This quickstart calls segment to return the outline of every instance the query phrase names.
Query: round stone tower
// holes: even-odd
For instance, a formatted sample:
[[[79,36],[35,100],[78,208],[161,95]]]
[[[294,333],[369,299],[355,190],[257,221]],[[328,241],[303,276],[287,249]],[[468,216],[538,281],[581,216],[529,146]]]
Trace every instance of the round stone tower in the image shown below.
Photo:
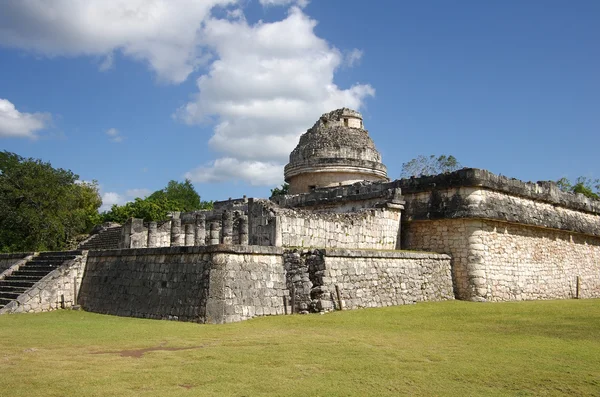
[[[290,184],[290,194],[306,193],[318,187],[328,187],[351,184],[360,181],[388,181],[386,168],[381,162],[381,156],[363,125],[362,116],[359,112],[346,108],[342,108],[322,115],[320,119],[305,133],[300,138],[299,143],[290,155],[290,160],[284,170],[285,181]]]

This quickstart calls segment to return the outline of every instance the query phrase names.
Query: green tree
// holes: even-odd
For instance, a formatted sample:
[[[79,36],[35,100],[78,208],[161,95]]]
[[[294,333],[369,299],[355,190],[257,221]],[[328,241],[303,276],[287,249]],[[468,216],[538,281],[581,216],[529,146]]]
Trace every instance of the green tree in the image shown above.
[[[274,197],[289,194],[289,184],[287,183],[283,183],[280,187],[276,187],[270,190],[271,192],[271,197]]]
[[[190,180],[186,179],[183,183],[171,180],[165,188],[156,191],[146,198],[136,198],[133,202],[129,202],[123,205],[113,205],[110,210],[102,215],[102,220],[123,223],[131,217],[143,219],[146,221],[156,221],[165,220],[170,212],[178,211],[187,212],[205,209],[212,209],[213,205],[213,201],[202,201],[200,196],[195,190]]]
[[[5,151],[0,153],[0,251],[8,252],[12,251],[57,250],[64,248],[68,240],[77,235],[88,231],[97,219],[97,210],[101,203],[96,183],[78,183],[79,177],[69,170],[55,169],[50,164],[37,159],[26,159],[16,154]]]
[[[574,184],[567,178],[564,177],[555,182],[562,191],[574,193],[579,193],[584,195],[589,198],[600,199],[600,179],[592,179],[585,177],[581,176],[576,179]]]
[[[405,178],[432,175],[455,171],[462,168],[462,166],[454,156],[450,155],[449,156],[441,155],[437,157],[434,155],[427,156],[419,155],[418,157],[409,161],[410,162],[403,163],[402,168],[401,177]]]
[[[153,201],[165,199],[169,201],[177,204],[181,211],[192,211],[201,209],[205,209],[206,206],[210,206],[208,202],[202,202],[199,194],[195,190],[190,180],[186,178],[184,182],[178,182],[174,180],[169,181],[166,187],[151,194],[148,199]]]
[[[136,198],[133,202],[129,202],[123,205],[113,205],[109,211],[103,215],[103,221],[108,221],[122,223],[133,217],[143,219],[146,221],[158,221],[167,219],[169,211],[181,211],[181,207],[176,203],[162,197],[153,199],[145,198],[147,199]]]

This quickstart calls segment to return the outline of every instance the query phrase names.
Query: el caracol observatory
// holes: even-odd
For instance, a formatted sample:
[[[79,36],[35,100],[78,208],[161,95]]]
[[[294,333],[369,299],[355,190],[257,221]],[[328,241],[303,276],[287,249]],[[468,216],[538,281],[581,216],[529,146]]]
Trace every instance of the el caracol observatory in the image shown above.
[[[388,181],[386,168],[381,161],[381,157],[368,133],[364,128],[362,116],[359,112],[346,108],[342,108],[323,114],[317,122],[300,137],[299,143],[290,155],[290,160],[284,170],[285,181],[290,184],[290,194],[308,193],[316,188],[329,187],[352,184],[361,181]]]

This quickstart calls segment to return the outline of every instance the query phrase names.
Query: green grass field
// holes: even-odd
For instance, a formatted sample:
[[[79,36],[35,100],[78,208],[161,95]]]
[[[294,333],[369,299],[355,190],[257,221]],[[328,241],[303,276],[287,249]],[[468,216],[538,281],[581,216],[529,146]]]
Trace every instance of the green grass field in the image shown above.
[[[248,396],[270,395],[283,396],[517,396],[600,395],[600,299],[485,304],[456,301],[340,312],[320,315],[266,317],[235,324],[209,325],[114,317],[74,311],[0,316],[0,396],[177,396],[181,395]]]

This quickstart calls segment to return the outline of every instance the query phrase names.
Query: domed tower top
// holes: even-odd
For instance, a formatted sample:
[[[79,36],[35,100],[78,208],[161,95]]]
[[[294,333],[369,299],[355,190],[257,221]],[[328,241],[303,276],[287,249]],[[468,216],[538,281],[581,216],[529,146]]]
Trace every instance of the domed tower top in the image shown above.
[[[290,183],[290,194],[306,193],[317,187],[327,187],[351,184],[360,181],[388,181],[386,168],[381,162],[381,157],[368,133],[364,128],[361,113],[347,108],[342,108],[322,115],[316,123],[300,137],[299,143],[290,155],[290,160],[284,170],[285,181]]]

